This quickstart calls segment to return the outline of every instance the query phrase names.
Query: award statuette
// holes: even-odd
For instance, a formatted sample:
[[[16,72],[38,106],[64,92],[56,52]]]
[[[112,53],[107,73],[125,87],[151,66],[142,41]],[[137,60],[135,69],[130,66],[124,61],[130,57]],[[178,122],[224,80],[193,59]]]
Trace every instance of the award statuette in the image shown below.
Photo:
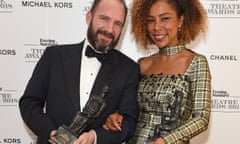
[[[99,95],[94,95],[90,96],[82,112],[78,111],[72,121],[69,126],[64,125],[59,127],[55,135],[51,138],[50,142],[54,142],[58,144],[73,144],[73,142],[77,139],[79,135],[83,133],[85,129],[89,126],[94,122],[95,118],[97,118],[105,108],[106,106],[106,102],[105,104],[104,98],[108,92],[110,87],[106,86],[103,89],[101,94]]]

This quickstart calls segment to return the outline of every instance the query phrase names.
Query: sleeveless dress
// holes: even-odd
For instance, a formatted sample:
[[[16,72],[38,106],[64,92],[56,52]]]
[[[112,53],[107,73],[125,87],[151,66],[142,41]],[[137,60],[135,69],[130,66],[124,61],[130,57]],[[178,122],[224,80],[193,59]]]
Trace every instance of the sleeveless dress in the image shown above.
[[[208,121],[210,116],[210,74],[207,61],[205,57],[199,54],[195,55],[187,69],[184,74],[169,75],[165,74],[161,74],[143,75],[139,84],[138,91],[138,99],[140,112],[139,119],[135,133],[134,137],[127,144],[144,144],[157,138],[161,137],[165,140],[167,144],[173,143],[180,144],[187,144],[191,138],[207,128]]]

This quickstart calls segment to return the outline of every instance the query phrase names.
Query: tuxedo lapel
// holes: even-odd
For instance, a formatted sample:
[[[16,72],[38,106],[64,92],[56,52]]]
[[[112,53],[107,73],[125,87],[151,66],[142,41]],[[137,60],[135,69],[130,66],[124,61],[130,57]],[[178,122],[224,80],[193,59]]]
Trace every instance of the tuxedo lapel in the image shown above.
[[[80,63],[83,44],[83,43],[78,44],[80,45],[75,45],[72,47],[66,48],[63,55],[63,59],[64,73],[66,84],[72,102],[76,111],[79,111],[80,107],[80,93],[79,95],[80,89],[79,85],[80,81],[80,67],[81,63]]]

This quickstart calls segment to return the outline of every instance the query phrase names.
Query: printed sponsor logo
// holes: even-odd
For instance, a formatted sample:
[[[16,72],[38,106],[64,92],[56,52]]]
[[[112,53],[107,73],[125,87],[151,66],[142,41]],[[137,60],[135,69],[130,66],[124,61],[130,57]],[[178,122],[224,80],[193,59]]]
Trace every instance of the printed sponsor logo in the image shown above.
[[[51,39],[46,39],[40,38],[39,44],[25,44],[26,47],[30,47],[29,51],[26,53],[24,59],[25,57],[25,62],[34,62],[34,63],[38,61],[41,57],[44,52],[44,51],[47,46],[51,46],[56,45],[59,43],[55,40]]]
[[[238,0],[207,0],[202,2],[205,8],[208,15],[208,17],[213,18],[240,18],[240,1]]]
[[[43,46],[48,46],[57,45],[57,41],[52,39],[44,39],[40,38],[40,45]]]
[[[42,55],[45,49],[41,48],[31,48],[29,52],[25,54],[25,58],[24,56],[25,60],[25,62],[37,62],[40,58]]]
[[[19,138],[4,138],[3,141],[4,143],[9,144],[20,144],[21,143],[21,139]]]
[[[0,56],[15,56],[16,54],[16,50],[12,49],[0,49]]]
[[[0,8],[1,12],[3,10],[8,10],[13,8],[12,4],[11,4],[5,0],[0,0]]]
[[[215,61],[238,61],[238,59],[236,55],[210,55],[210,60]]]
[[[2,138],[4,139],[0,140],[0,143],[7,144],[21,144],[21,139],[19,138]]]
[[[3,106],[15,106],[18,104],[18,100],[19,99],[15,98],[14,94],[15,95],[16,90],[11,90],[3,89],[1,86],[0,91],[0,105]]]
[[[39,1],[33,0],[35,1],[31,0],[25,0],[21,2],[22,6],[22,7],[27,8],[62,8],[66,9],[73,8],[73,3],[68,1],[54,1],[56,2],[48,1]]]
[[[213,112],[217,112],[230,113],[240,113],[240,96],[231,96],[228,91],[222,90],[213,90],[212,104],[211,107]]]

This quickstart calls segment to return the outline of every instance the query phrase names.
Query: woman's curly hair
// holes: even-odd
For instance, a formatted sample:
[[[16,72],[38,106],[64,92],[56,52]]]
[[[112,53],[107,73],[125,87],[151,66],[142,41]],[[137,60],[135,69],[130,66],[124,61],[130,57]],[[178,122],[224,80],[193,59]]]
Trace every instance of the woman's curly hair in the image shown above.
[[[180,18],[180,16],[184,16],[184,20],[183,24],[178,33],[178,36],[179,42],[184,44],[189,43],[194,40],[199,33],[205,31],[206,25],[207,15],[205,10],[199,0],[135,0],[133,1],[132,14],[132,31],[135,37],[136,41],[143,45],[145,49],[150,44],[154,44],[148,34],[147,27],[147,18],[149,11],[149,10],[154,3],[158,1],[165,1],[173,7],[176,11],[178,17]]]

